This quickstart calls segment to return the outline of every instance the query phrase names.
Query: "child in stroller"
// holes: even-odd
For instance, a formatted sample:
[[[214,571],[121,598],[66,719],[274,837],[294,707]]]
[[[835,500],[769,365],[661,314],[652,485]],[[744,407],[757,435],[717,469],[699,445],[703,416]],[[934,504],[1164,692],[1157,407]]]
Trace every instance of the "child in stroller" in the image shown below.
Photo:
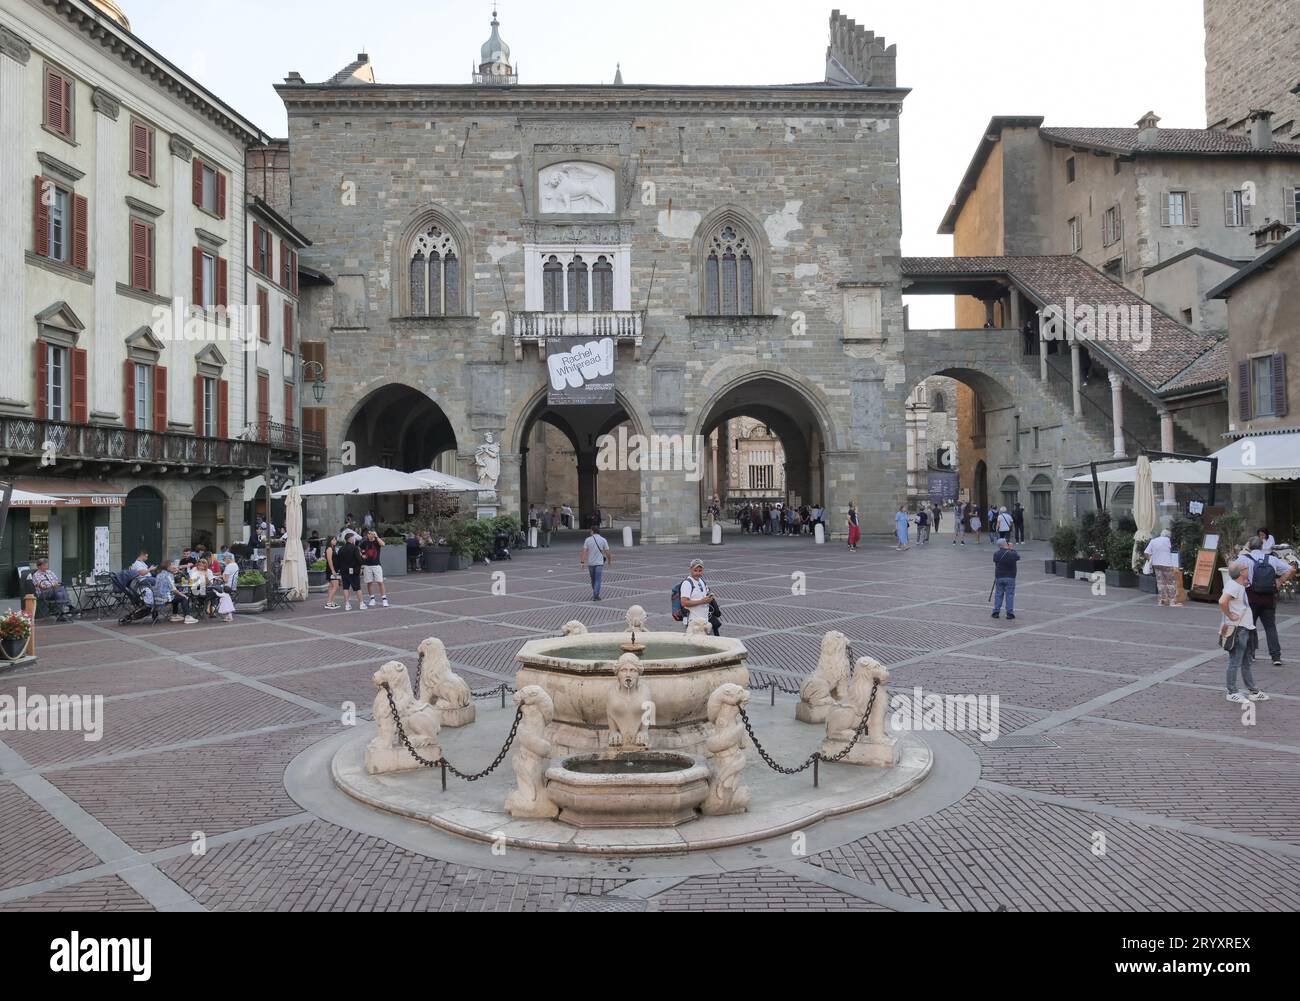
[[[155,581],[146,567],[138,570],[128,569],[112,577],[112,584],[114,592],[122,596],[129,611],[119,620],[122,627],[147,620],[156,623],[159,615],[154,603],[153,589]]]

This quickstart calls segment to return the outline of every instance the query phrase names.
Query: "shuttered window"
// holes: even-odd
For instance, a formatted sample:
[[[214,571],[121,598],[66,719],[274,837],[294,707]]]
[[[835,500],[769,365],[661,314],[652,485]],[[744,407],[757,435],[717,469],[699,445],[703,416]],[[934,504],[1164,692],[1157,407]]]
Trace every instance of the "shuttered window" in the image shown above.
[[[131,156],[130,175],[152,183],[155,178],[155,132],[153,128],[134,118],[131,123]]]
[[[226,178],[224,173],[195,156],[192,162],[192,200],[195,205],[220,218],[226,218]]]
[[[295,314],[293,305],[286,302],[283,307],[283,350],[287,352],[293,352],[295,340]]]
[[[1287,416],[1289,412],[1286,379],[1285,354],[1278,353],[1273,355],[1255,358],[1241,364],[1239,370],[1239,406],[1241,410],[1240,420],[1260,418],[1279,418]]]
[[[132,219],[130,225],[130,237],[131,259],[130,268],[131,288],[153,293],[155,285],[155,234],[153,225],[144,221]]]
[[[256,294],[256,300],[258,312],[259,339],[266,343],[270,343],[270,328],[269,295],[266,289],[258,288]]]
[[[74,135],[74,115],[73,84],[70,78],[54,68],[46,66],[45,71],[44,104],[44,125],[51,131],[71,140]]]
[[[253,228],[253,270],[267,277],[271,277],[271,239],[269,231],[255,222]]]

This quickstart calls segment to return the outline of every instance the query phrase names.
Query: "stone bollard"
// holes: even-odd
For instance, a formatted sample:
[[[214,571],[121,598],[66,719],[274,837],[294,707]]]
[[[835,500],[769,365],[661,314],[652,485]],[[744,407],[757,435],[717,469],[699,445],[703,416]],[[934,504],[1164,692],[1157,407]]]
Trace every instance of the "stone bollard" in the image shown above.
[[[721,525],[714,523],[712,530],[712,540],[711,544],[714,546],[719,546],[723,545],[723,531]]]
[[[539,548],[539,529],[536,527],[530,527],[528,538],[529,548],[534,549]]]
[[[623,530],[623,546],[626,548],[634,548],[634,538],[632,526],[625,526]]]
[[[819,522],[815,527],[815,545],[826,545],[826,539],[825,526]]]

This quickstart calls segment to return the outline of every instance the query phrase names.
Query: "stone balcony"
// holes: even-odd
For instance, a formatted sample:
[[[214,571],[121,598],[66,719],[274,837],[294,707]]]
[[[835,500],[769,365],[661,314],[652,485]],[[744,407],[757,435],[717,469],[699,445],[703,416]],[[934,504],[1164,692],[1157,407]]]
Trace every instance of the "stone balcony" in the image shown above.
[[[516,312],[512,314],[512,328],[517,360],[522,360],[524,343],[537,343],[540,358],[546,358],[546,344],[548,339],[561,337],[612,338],[618,343],[628,343],[635,347],[638,359],[643,340],[645,313],[641,311],[611,311],[585,313],[563,312]]]

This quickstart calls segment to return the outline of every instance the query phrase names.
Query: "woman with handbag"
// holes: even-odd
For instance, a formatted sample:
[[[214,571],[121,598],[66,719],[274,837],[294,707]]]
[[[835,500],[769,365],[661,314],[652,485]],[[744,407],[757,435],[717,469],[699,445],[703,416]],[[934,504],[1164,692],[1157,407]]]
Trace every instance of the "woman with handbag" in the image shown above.
[[[1249,581],[1249,565],[1245,560],[1237,559],[1228,566],[1229,579],[1225,584],[1219,604],[1224,616],[1219,635],[1219,645],[1228,653],[1227,676],[1227,700],[1236,703],[1267,701],[1270,697],[1256,687],[1251,669],[1257,644],[1255,623],[1246,592]],[[1249,694],[1243,697],[1237,690],[1238,667]]]

